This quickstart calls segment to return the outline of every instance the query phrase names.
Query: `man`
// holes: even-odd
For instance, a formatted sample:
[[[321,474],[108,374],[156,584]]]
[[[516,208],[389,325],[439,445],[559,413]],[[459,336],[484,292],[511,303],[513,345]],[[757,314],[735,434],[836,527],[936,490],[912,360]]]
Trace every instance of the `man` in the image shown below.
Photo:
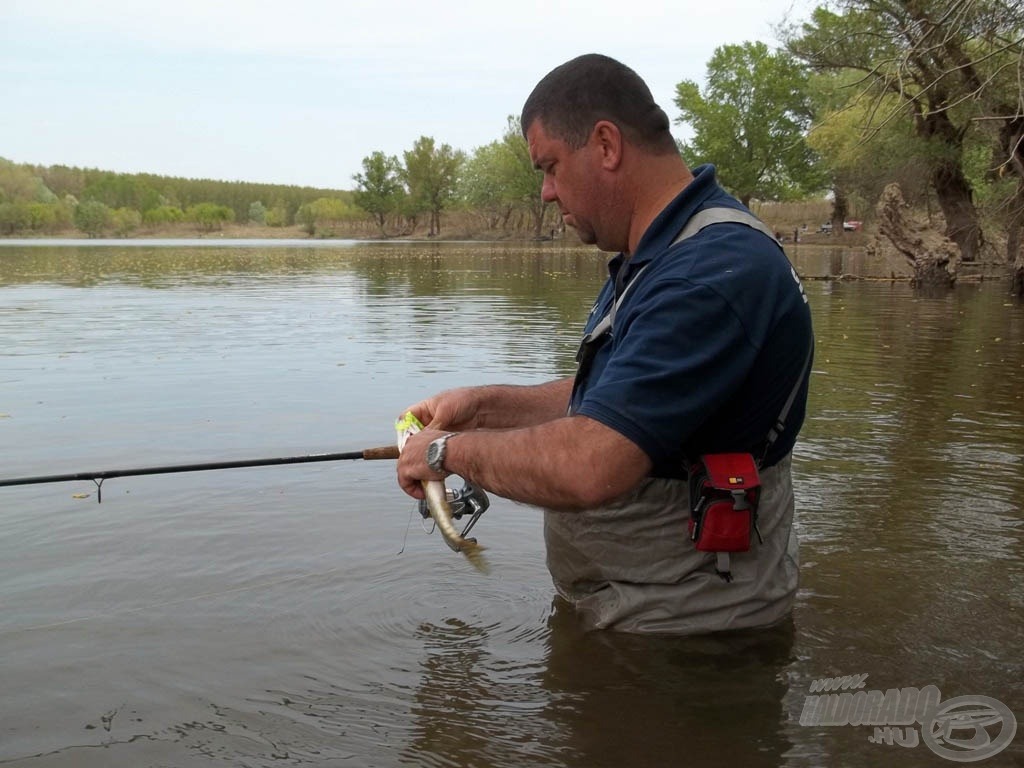
[[[798,279],[771,233],[717,185],[711,165],[690,171],[679,155],[665,115],[642,80],[631,69],[605,56],[585,55],[559,66],[539,82],[523,108],[522,124],[535,166],[543,172],[543,200],[558,205],[565,224],[574,228],[583,242],[617,254],[609,263],[609,279],[591,311],[576,376],[536,386],[484,386],[446,391],[410,407],[428,428],[408,441],[397,466],[400,486],[412,496],[422,498],[420,481],[454,473],[498,495],[545,508],[547,560],[558,594],[573,605],[587,626],[637,632],[685,634],[773,624],[788,615],[796,589],[798,571],[789,456],[804,416],[812,341],[810,314]],[[732,554],[725,579],[714,553],[697,551],[690,537],[687,467],[702,454],[749,452],[760,460],[762,491],[756,536],[748,552]],[[694,215],[710,209],[713,222],[696,232],[683,229],[706,221]],[[769,437],[780,418],[785,423],[773,443]]]

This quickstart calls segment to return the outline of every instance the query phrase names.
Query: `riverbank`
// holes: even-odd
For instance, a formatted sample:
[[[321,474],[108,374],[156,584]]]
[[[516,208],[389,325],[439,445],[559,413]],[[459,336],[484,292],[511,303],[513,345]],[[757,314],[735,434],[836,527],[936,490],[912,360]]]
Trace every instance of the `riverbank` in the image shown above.
[[[50,241],[59,246],[80,242],[84,245],[134,244],[191,241],[209,246],[223,241],[225,245],[237,245],[240,241],[295,244],[304,243],[328,246],[331,241],[431,242],[452,242],[527,243],[538,242],[537,238],[522,231],[491,230],[467,227],[450,227],[439,236],[428,238],[425,233],[390,237],[382,235],[376,227],[361,225],[347,226],[331,236],[312,236],[299,226],[273,227],[250,224],[228,224],[218,231],[202,232],[191,226],[182,225],[140,230],[127,237],[90,238],[75,229],[35,236],[0,236],[0,244],[18,245],[29,242],[42,246]],[[913,275],[910,265],[892,249],[869,248],[869,236],[862,232],[848,233],[838,238],[826,234],[805,232],[794,242],[792,236],[783,238],[783,248],[803,280],[868,280],[902,282],[910,280]],[[958,281],[977,282],[988,280],[1009,280],[1012,276],[1011,266],[1005,262],[987,260],[959,266]],[[555,247],[586,248],[570,230],[540,239]]]

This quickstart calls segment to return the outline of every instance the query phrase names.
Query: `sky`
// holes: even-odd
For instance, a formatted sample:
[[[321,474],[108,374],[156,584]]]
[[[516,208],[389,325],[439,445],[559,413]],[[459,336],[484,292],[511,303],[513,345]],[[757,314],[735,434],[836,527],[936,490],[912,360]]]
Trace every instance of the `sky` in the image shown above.
[[[501,137],[509,115],[517,114],[536,82],[554,67],[579,54],[597,52],[613,56],[639,72],[673,122],[675,85],[685,78],[703,84],[707,62],[717,46],[759,40],[774,46],[779,24],[804,20],[812,7],[803,0],[585,0],[555,0],[494,3],[489,0],[287,0],[176,0],[159,4],[125,0],[0,0],[0,157],[19,163],[73,166],[164,175],[349,189],[364,157],[376,151],[399,156],[424,135],[468,153]]]

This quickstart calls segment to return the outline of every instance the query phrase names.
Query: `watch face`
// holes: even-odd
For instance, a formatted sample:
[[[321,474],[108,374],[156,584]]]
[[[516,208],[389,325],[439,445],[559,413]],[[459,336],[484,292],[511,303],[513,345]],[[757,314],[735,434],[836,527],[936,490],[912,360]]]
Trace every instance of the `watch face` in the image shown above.
[[[439,438],[428,445],[426,456],[426,460],[429,467],[434,471],[439,473],[443,471],[444,438]]]

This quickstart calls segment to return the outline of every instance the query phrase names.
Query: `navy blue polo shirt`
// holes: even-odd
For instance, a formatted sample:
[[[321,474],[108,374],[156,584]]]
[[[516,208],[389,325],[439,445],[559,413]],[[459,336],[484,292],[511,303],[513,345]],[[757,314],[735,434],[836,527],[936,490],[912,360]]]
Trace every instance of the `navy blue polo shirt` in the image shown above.
[[[767,455],[763,466],[771,466],[791,450],[805,415],[812,329],[809,309],[801,284],[779,244],[756,229],[737,223],[716,223],[675,245],[671,245],[692,214],[709,207],[745,208],[718,185],[711,164],[694,169],[694,180],[652,221],[631,258],[618,255],[609,262],[609,277],[594,306],[585,330],[590,331],[610,309],[616,295],[636,276],[616,314],[612,331],[599,343],[589,371],[578,377],[571,404],[571,412],[600,421],[638,445],[652,459],[654,476],[678,477],[684,460],[709,452],[750,452],[760,459],[770,430],[798,381],[802,382],[783,431]]]

